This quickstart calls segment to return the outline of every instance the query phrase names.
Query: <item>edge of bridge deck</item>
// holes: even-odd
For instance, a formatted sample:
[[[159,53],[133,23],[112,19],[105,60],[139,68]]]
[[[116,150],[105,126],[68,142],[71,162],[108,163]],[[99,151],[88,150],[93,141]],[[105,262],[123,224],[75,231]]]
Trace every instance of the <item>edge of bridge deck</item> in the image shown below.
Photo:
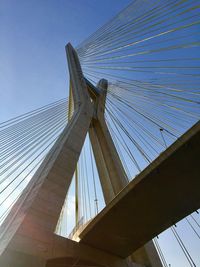
[[[83,231],[80,236],[82,242],[122,257],[126,257],[157,235],[172,225],[200,207],[200,196],[199,192],[200,184],[200,180],[198,176],[200,163],[198,157],[200,153],[200,123],[198,122],[175,142],[145,169],[120,192],[93,220]]]

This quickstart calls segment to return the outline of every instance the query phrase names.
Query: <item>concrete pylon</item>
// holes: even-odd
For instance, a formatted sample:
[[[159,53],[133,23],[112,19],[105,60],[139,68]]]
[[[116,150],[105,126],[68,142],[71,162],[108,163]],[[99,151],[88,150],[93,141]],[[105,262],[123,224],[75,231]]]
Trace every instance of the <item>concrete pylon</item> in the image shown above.
[[[104,196],[105,202],[107,204],[113,199],[115,195],[119,193],[128,183],[128,179],[121,163],[120,159],[116,150],[105,121],[104,114],[107,89],[107,81],[103,79],[97,84],[97,88],[100,94],[96,98],[94,105],[94,115],[90,126],[89,133],[90,138],[97,167]]]
[[[23,192],[12,208],[9,214],[0,228],[0,266],[7,267],[31,267],[60,266],[79,265],[117,267],[143,266],[139,264],[134,264],[130,261],[106,252],[94,248],[86,244],[81,244],[63,237],[58,236],[54,233],[69,186],[71,182],[86,135],[88,131],[90,136],[99,173],[106,203],[107,203],[127,185],[127,179],[124,170],[106,125],[104,116],[107,82],[101,79],[96,89],[91,91],[91,86],[84,77],[81,68],[76,52],[69,43],[66,48],[70,75],[70,85],[72,90],[74,110],[73,114],[68,124]]]
[[[98,171],[103,193],[104,195],[105,203],[108,204],[128,183],[128,179],[125,172],[122,164],[117,152],[106,124],[104,115],[107,90],[108,84],[106,80],[103,79],[98,82],[97,87],[99,93],[96,97],[95,106],[95,111],[89,131],[90,138],[92,145]],[[130,257],[133,262],[144,265],[144,266],[161,267],[163,266],[154,245],[152,241],[149,241],[146,245],[138,250],[134,253]]]

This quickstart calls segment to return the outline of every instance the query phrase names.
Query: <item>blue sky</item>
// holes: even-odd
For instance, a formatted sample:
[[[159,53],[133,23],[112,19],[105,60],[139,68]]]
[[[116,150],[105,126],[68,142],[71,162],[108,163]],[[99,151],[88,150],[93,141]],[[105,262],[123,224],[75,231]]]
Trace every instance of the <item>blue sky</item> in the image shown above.
[[[50,0],[28,0],[0,0],[0,82],[1,86],[0,91],[1,105],[1,110],[0,121],[4,121],[8,119],[33,109],[67,96],[68,92],[68,82],[67,63],[65,53],[65,46],[67,42],[71,42],[75,46],[77,45],[130,2],[130,0],[104,0],[100,1],[94,0],[78,0],[74,1],[66,0],[60,0],[56,1]]]

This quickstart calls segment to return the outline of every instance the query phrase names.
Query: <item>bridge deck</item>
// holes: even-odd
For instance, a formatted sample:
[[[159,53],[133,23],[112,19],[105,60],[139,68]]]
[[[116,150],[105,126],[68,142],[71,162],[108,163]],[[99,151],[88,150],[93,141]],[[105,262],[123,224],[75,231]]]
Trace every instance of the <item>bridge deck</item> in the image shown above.
[[[79,241],[109,252],[122,257],[126,257],[157,235],[172,225],[200,207],[200,195],[199,191],[200,187],[200,125],[199,123],[194,126],[164,152],[149,166],[143,171],[120,192],[101,213],[96,216],[80,235],[81,241]]]

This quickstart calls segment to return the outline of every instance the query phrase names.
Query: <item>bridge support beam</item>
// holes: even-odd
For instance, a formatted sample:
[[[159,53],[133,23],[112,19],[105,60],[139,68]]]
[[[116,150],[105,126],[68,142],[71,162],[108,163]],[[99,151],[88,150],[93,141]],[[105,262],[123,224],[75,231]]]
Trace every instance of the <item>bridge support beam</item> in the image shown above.
[[[121,258],[92,247],[82,244],[76,242],[63,237],[58,236],[52,233],[53,234],[48,234],[48,241],[46,238],[45,242],[24,236],[19,237],[13,239],[9,246],[0,257],[0,266],[5,267],[60,267],[79,266],[84,265],[95,267],[93,266],[102,267],[142,267],[139,265],[133,265],[125,260]],[[42,231],[40,235],[44,234]]]
[[[150,240],[196,210],[200,208],[200,199],[199,190],[200,186],[199,173],[200,134],[200,123],[198,122],[174,143],[146,168],[121,191],[92,221],[81,233],[81,242],[89,244],[94,247],[107,251],[111,253],[125,258],[138,249]]]

